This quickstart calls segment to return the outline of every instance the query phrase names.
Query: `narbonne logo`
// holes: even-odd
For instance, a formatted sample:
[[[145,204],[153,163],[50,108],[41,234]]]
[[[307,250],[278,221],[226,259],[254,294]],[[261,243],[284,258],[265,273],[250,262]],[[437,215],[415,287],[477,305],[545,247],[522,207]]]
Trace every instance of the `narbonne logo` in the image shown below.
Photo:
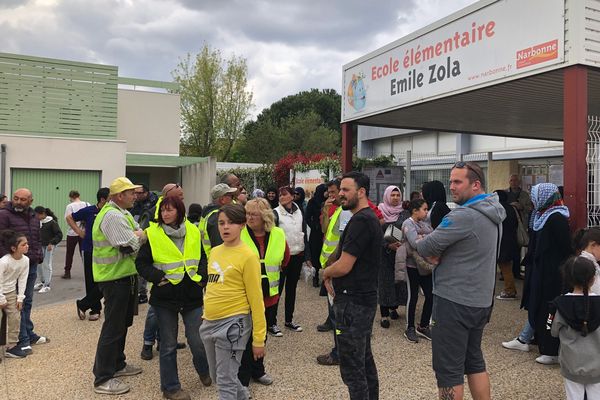
[[[554,40],[547,42],[531,47],[517,51],[516,56],[516,65],[518,69],[541,63],[558,58],[558,40]]]

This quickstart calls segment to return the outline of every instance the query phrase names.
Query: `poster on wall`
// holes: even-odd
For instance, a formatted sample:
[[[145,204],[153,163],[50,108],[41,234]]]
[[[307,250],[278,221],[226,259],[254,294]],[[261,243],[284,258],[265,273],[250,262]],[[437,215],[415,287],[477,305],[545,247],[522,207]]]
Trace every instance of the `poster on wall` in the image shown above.
[[[310,198],[319,184],[324,183],[324,175],[318,170],[315,169],[304,172],[295,171],[295,178],[294,187],[302,187],[306,194],[306,199]],[[294,171],[290,171],[290,180],[294,179],[293,178]]]
[[[520,75],[535,69],[564,62],[564,0],[506,0],[496,2],[408,41],[400,40],[343,67],[343,99],[342,122],[351,120],[417,103],[455,91],[478,86],[492,81]]]

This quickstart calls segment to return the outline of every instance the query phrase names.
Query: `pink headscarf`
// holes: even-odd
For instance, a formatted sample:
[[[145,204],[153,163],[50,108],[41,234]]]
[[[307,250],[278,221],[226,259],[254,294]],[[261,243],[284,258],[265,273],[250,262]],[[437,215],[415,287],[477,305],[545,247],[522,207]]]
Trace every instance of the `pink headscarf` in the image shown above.
[[[396,222],[400,214],[403,210],[402,205],[402,193],[398,186],[388,186],[384,192],[383,198],[383,202],[378,205],[379,210],[382,212],[384,218],[384,222],[389,223]],[[394,190],[397,190],[400,194],[400,202],[398,206],[391,206],[391,195]]]

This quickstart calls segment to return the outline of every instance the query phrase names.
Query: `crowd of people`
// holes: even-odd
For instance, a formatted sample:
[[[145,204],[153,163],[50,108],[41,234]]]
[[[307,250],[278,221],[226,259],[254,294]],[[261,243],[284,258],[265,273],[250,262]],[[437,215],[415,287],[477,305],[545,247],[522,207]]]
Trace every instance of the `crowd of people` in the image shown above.
[[[121,378],[142,373],[142,369],[125,360],[125,345],[128,331],[140,305],[148,302],[140,358],[151,361],[155,345],[159,355],[160,390],[167,399],[190,399],[178,378],[177,351],[187,347],[191,351],[193,365],[203,386],[217,385],[220,399],[250,399],[250,381],[269,386],[275,380],[265,369],[267,335],[275,338],[302,333],[302,316],[295,313],[297,283],[304,272],[327,301],[328,312],[318,331],[333,333],[332,350],[315,358],[318,364],[338,367],[351,399],[378,399],[379,387],[376,362],[371,349],[371,334],[377,310],[384,330],[404,317],[404,337],[408,342],[431,341],[432,361],[440,399],[463,399],[465,374],[473,399],[491,399],[490,382],[481,346],[484,329],[491,316],[494,299],[505,301],[517,299],[515,279],[524,279],[520,304],[528,313],[519,336],[501,345],[510,350],[529,351],[537,344],[540,354],[536,362],[548,365],[560,363],[568,399],[600,399],[600,363],[594,349],[600,345],[600,265],[600,228],[581,229],[571,238],[568,212],[557,185],[544,183],[533,186],[530,194],[521,188],[518,175],[510,176],[508,189],[487,193],[484,172],[475,162],[457,162],[450,171],[449,191],[454,208],[449,209],[443,182],[426,182],[404,202],[401,186],[388,185],[378,206],[369,199],[370,182],[366,174],[351,172],[318,186],[308,201],[304,189],[288,187],[247,190],[237,176],[228,173],[210,190],[211,202],[204,206],[190,203],[186,211],[184,187],[168,182],[158,195],[124,177],[116,178],[108,188],[100,188],[94,205],[81,201],[77,190],[70,191],[65,219],[69,227],[64,279],[70,279],[74,251],[78,245],[84,264],[85,297],[76,301],[77,318],[96,322],[104,314],[95,356],[93,389],[96,393],[114,395],[126,393],[131,387]],[[0,204],[0,308],[2,312],[0,339],[6,357],[22,358],[33,352],[32,346],[50,342],[47,337],[35,333],[31,313],[33,292],[46,293],[51,288],[53,250],[64,238],[53,211],[42,206],[32,208],[33,196],[29,189],[17,189],[10,201]],[[178,343],[179,315],[183,321],[186,343]],[[496,297],[495,288],[498,272],[505,286]],[[279,300],[283,298],[283,325],[277,321]],[[424,297],[418,320],[417,301]]]

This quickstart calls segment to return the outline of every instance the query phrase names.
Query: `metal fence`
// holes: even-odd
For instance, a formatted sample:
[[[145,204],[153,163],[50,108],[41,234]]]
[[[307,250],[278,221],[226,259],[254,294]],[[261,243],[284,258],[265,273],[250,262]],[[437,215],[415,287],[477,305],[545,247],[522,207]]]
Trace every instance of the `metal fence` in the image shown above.
[[[587,209],[588,219],[587,223],[588,227],[595,226],[600,226],[600,117],[594,116],[588,116],[588,130],[587,153],[588,186],[587,195]]]

